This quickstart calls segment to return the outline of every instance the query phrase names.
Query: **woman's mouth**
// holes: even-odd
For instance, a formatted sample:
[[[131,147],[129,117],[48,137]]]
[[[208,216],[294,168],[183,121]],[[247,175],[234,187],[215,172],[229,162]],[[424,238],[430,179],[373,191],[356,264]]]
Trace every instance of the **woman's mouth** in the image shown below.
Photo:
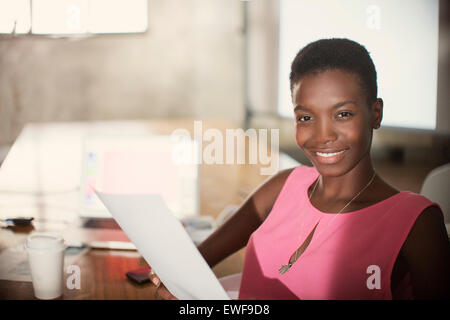
[[[342,149],[344,150],[323,152],[316,151],[313,153],[318,161],[323,164],[333,164],[338,162],[344,157],[346,152],[349,149]]]

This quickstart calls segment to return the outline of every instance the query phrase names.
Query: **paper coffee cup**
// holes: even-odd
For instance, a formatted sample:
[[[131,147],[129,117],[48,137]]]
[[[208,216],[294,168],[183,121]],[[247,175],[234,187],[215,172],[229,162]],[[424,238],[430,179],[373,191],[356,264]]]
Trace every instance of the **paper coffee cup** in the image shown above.
[[[27,250],[33,285],[35,296],[40,299],[53,299],[61,296],[63,288],[64,249],[65,251],[64,240],[60,235],[53,233],[34,233],[27,238],[26,249]]]

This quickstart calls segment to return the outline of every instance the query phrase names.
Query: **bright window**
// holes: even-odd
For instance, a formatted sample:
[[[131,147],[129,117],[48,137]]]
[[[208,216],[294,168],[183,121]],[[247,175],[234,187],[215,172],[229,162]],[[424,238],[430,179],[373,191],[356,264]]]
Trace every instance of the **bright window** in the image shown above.
[[[0,33],[5,33],[9,34],[14,33],[24,34],[25,33],[29,33],[31,28],[31,19],[30,0],[0,0]]]
[[[436,126],[437,95],[438,44],[439,0],[399,0],[395,1],[375,0],[347,0],[343,1],[325,0],[282,0],[280,9],[279,82],[278,110],[280,115],[293,118],[293,108],[290,92],[289,76],[291,63],[300,48],[313,41],[323,38],[343,37],[352,39],[364,45],[370,53],[377,70],[379,95],[384,101],[383,121],[382,125],[386,126],[434,130]]]
[[[28,33],[44,35],[67,35],[113,33],[132,33],[145,32],[147,28],[147,0],[32,0],[30,6],[30,0],[0,0],[0,33]]]

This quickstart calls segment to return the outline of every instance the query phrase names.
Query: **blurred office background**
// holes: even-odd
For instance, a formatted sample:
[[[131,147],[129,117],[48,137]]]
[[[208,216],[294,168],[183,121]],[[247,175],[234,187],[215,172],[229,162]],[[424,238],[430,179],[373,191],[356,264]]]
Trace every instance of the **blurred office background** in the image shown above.
[[[25,125],[31,122],[91,121],[97,120],[190,118],[198,120],[207,119],[225,119],[242,128],[280,128],[280,148],[302,163],[309,163],[295,143],[293,117],[279,111],[280,25],[281,0],[174,0],[122,1],[146,10],[145,21],[140,13],[135,21],[135,32],[107,31],[101,30],[94,34],[83,17],[83,10],[96,1],[66,0],[62,1],[50,0],[16,1],[0,0],[0,158],[0,162]],[[432,127],[383,126],[374,132],[373,157],[377,168],[385,179],[400,189],[408,189],[418,192],[425,177],[432,169],[450,161],[450,53],[450,13],[448,1],[430,1],[438,9],[436,58],[437,78],[435,102],[431,99],[429,105],[423,105],[420,111],[427,115],[431,112],[434,118]],[[53,23],[61,29],[51,32],[52,23],[44,25],[42,15],[47,7],[71,20]],[[409,19],[405,12],[381,12],[382,16],[398,15],[399,24],[407,23]],[[117,1],[98,1],[99,11],[110,12],[108,6]],[[398,6],[408,6],[413,2],[423,5],[426,1],[397,1]],[[29,7],[31,19],[19,12],[21,5]],[[389,1],[371,1],[384,10]],[[426,43],[426,38],[419,36],[414,38],[417,43]],[[327,16],[317,16],[318,21],[327,21]],[[384,108],[396,108],[386,104]]]

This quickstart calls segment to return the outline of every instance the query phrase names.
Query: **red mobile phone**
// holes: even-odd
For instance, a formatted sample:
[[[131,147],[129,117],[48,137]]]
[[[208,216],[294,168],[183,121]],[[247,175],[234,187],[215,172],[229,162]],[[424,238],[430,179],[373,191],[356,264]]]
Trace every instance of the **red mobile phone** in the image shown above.
[[[151,267],[144,267],[146,268],[142,268],[134,270],[128,271],[126,274],[127,278],[138,284],[144,284],[148,282],[150,282],[149,275],[149,273],[151,269]]]

